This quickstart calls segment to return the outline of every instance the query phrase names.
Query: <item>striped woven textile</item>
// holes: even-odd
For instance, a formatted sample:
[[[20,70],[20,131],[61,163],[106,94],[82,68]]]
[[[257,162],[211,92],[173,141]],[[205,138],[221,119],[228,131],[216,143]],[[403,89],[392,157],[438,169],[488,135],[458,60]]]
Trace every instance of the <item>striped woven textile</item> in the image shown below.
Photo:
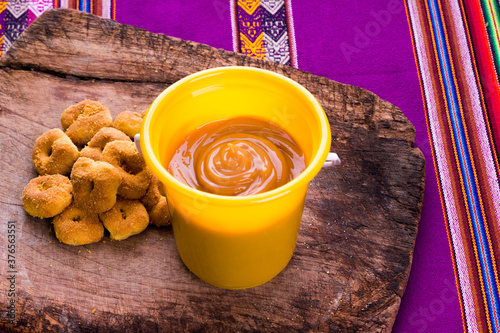
[[[101,0],[93,1],[89,0],[85,1],[77,0],[26,0],[22,1],[10,0],[4,1],[0,0],[0,58],[9,48],[12,44],[29,25],[46,10],[54,8],[70,8],[92,13],[107,18],[115,19],[115,0]]]
[[[76,9],[84,12],[91,13],[107,18],[115,19],[116,15],[116,6],[114,0],[52,0],[53,2],[54,8],[65,8]]]
[[[52,0],[26,1],[12,1],[0,1],[0,57],[12,44],[27,27],[29,24],[46,10],[53,7]]]
[[[500,322],[499,279],[498,268],[500,256],[500,188],[499,184],[500,126],[500,87],[498,77],[500,66],[500,49],[499,45],[500,21],[498,2],[486,0],[407,0],[406,5],[409,25],[412,34],[416,63],[418,67],[429,135],[448,236],[462,313],[464,330],[470,332],[500,332]]]
[[[291,4],[289,0],[231,0],[231,10],[233,37],[233,45],[234,51],[245,54],[249,56],[292,66],[297,68],[297,60],[294,36]]]

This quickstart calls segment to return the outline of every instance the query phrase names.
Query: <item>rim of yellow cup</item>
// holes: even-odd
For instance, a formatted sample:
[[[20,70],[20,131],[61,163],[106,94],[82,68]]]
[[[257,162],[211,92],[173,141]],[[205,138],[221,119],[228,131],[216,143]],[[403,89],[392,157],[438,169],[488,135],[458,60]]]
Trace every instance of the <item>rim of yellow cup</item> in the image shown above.
[[[200,71],[189,75],[177,81],[162,92],[154,101],[151,105],[141,125],[140,142],[142,152],[147,164],[162,183],[172,187],[179,192],[189,195],[202,196],[217,204],[222,204],[233,206],[246,205],[250,203],[264,202],[285,195],[297,187],[306,186],[316,175],[323,166],[330,149],[331,139],[331,135],[330,126],[326,115],[321,106],[314,96],[305,88],[295,81],[280,74],[259,68],[240,66],[230,66],[226,67],[218,67]],[[167,95],[175,91],[176,88],[183,84],[217,72],[224,72],[226,71],[257,72],[274,77],[296,88],[308,101],[316,112],[316,115],[320,123],[321,131],[322,135],[319,147],[305,170],[297,177],[291,181],[275,189],[262,193],[244,196],[225,196],[202,191],[191,187],[179,181],[166,170],[156,156],[151,146],[149,138],[150,133],[149,130],[153,112]]]

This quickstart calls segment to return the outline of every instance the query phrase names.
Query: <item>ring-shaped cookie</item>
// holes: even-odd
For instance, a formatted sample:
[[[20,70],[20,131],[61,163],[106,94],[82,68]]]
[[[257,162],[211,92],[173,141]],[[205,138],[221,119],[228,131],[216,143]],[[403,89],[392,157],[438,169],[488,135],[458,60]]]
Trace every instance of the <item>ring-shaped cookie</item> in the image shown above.
[[[50,218],[60,213],[72,203],[72,185],[69,179],[65,176],[58,174],[40,176],[32,179],[31,179],[25,187],[22,196],[23,207],[27,213],[35,217],[44,218]]]
[[[110,110],[103,104],[97,101],[85,100],[75,105],[70,106],[61,114],[61,124],[66,133],[76,145],[83,145],[90,141],[95,134],[102,128],[112,126],[113,121]]]
[[[166,197],[162,196],[158,203],[157,203],[150,209],[148,211],[150,223],[157,226],[167,226],[171,224],[170,215],[168,204]]]
[[[139,199],[145,194],[151,180],[152,175],[147,167],[143,157],[138,152],[133,142],[119,141],[114,141],[107,144],[102,154],[101,161],[109,163],[117,168],[122,178],[122,182],[118,190],[118,195],[128,199]]]
[[[122,240],[140,233],[146,229],[149,223],[149,216],[146,209],[139,200],[132,200],[119,198],[113,208],[103,213],[99,214],[99,217],[105,227],[110,233],[110,238],[116,240]]]
[[[39,175],[54,174],[60,174],[65,175],[69,174],[74,163],[80,155],[78,149],[69,137],[61,130],[56,128],[43,133],[41,136],[37,138],[32,152],[32,159],[35,168]]]
[[[70,245],[83,245],[98,242],[104,236],[104,228],[102,223],[99,219],[98,214],[81,209],[72,204],[61,213],[53,218],[53,225],[56,237],[61,242]]]
[[[152,175],[151,181],[149,186],[144,196],[140,198],[140,200],[148,210],[152,208],[155,205],[161,200],[161,198],[165,196],[165,190],[164,185],[156,176]]]
[[[89,142],[87,146],[80,151],[80,157],[87,157],[97,161],[101,159],[102,152],[104,148],[109,142],[116,141],[131,141],[127,134],[115,128],[111,127],[104,127],[99,130],[92,138]]]
[[[141,125],[143,118],[141,114],[135,112],[129,111],[123,111],[115,117],[114,124],[113,122],[113,127],[125,133],[132,139],[135,135],[135,134],[140,133]]]
[[[84,157],[80,157],[75,163],[72,170],[70,178],[73,185],[74,201],[75,206],[90,212],[99,213],[103,212],[112,208],[116,201],[117,191],[121,183],[121,176],[117,169],[108,163],[100,161],[95,161],[89,158]]]

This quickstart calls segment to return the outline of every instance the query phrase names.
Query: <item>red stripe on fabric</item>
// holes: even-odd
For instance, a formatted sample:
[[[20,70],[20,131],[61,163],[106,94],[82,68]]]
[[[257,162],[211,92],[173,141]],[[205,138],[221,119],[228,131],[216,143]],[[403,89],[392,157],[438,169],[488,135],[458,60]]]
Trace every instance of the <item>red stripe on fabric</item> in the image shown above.
[[[111,19],[116,20],[116,0],[110,0],[110,7],[111,5],[110,11]]]
[[[469,28],[471,35],[480,76],[484,96],[488,109],[487,113],[492,131],[492,135],[495,143],[496,156],[497,176],[500,170],[498,159],[500,155],[500,90],[499,83],[489,42],[486,28],[479,1],[463,1],[463,5],[468,19]]]
[[[475,47],[471,47],[471,52],[477,53],[478,50],[481,54],[476,58],[472,57],[476,65],[476,77],[480,78],[484,90],[485,85],[491,85],[486,92],[481,91],[482,102],[489,108],[487,112],[485,112],[485,116],[487,119],[490,109],[500,115],[499,104],[500,106],[500,88],[498,84],[498,77],[492,68],[494,65],[492,54],[484,49]],[[490,220],[492,233],[493,252],[496,258],[500,258],[500,238],[499,221],[494,220]],[[482,20],[482,29],[478,29],[476,25],[474,31],[468,27],[468,34],[469,44],[473,46],[476,45],[476,38],[480,37],[487,42],[486,28]],[[488,176],[499,178],[500,170],[498,156],[496,149],[493,147],[492,152],[494,159],[496,170],[496,174],[491,174]],[[491,128],[489,126],[488,130],[492,146],[494,140]],[[477,15],[478,12],[469,11],[470,15]],[[497,91],[493,94],[490,93],[493,87]],[[461,0],[462,10],[464,13],[464,4]],[[467,3],[466,6],[474,6],[471,3]],[[485,57],[486,55],[487,59],[479,59],[479,57]],[[486,74],[479,74],[485,70]],[[497,149],[500,147],[497,142]],[[484,66],[489,63],[489,67]],[[480,7],[476,7],[476,10],[481,8]],[[481,37],[481,31],[484,32]],[[489,59],[489,61],[484,61]]]
[[[103,7],[102,0],[94,0],[90,3],[92,4],[92,8],[91,9],[92,13],[97,15],[102,16],[103,14],[103,10],[102,5]]]
[[[73,9],[78,9],[77,4],[77,0],[68,0],[68,8]]]

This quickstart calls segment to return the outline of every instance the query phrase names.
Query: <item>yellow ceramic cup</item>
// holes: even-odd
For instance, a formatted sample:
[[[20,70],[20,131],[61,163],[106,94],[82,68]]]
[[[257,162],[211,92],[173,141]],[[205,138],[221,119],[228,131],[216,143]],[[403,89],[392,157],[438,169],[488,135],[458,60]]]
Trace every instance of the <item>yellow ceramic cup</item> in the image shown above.
[[[308,184],[322,167],[329,152],[331,136],[328,120],[320,105],[310,92],[294,81],[278,74],[260,69],[247,67],[223,67],[206,70],[190,75],[170,86],[156,98],[143,121],[140,136],[140,147],[147,164],[164,185],[172,219],[173,231],[180,257],[189,270],[206,282],[222,288],[233,289],[249,288],[266,282],[274,277],[287,265],[293,254],[299,230]],[[245,116],[257,117],[274,123],[285,129],[299,144],[306,156],[307,168],[295,179],[281,187],[261,194],[237,197],[214,195],[194,189],[176,180],[165,168],[170,158],[183,139],[196,128],[212,121]]]

